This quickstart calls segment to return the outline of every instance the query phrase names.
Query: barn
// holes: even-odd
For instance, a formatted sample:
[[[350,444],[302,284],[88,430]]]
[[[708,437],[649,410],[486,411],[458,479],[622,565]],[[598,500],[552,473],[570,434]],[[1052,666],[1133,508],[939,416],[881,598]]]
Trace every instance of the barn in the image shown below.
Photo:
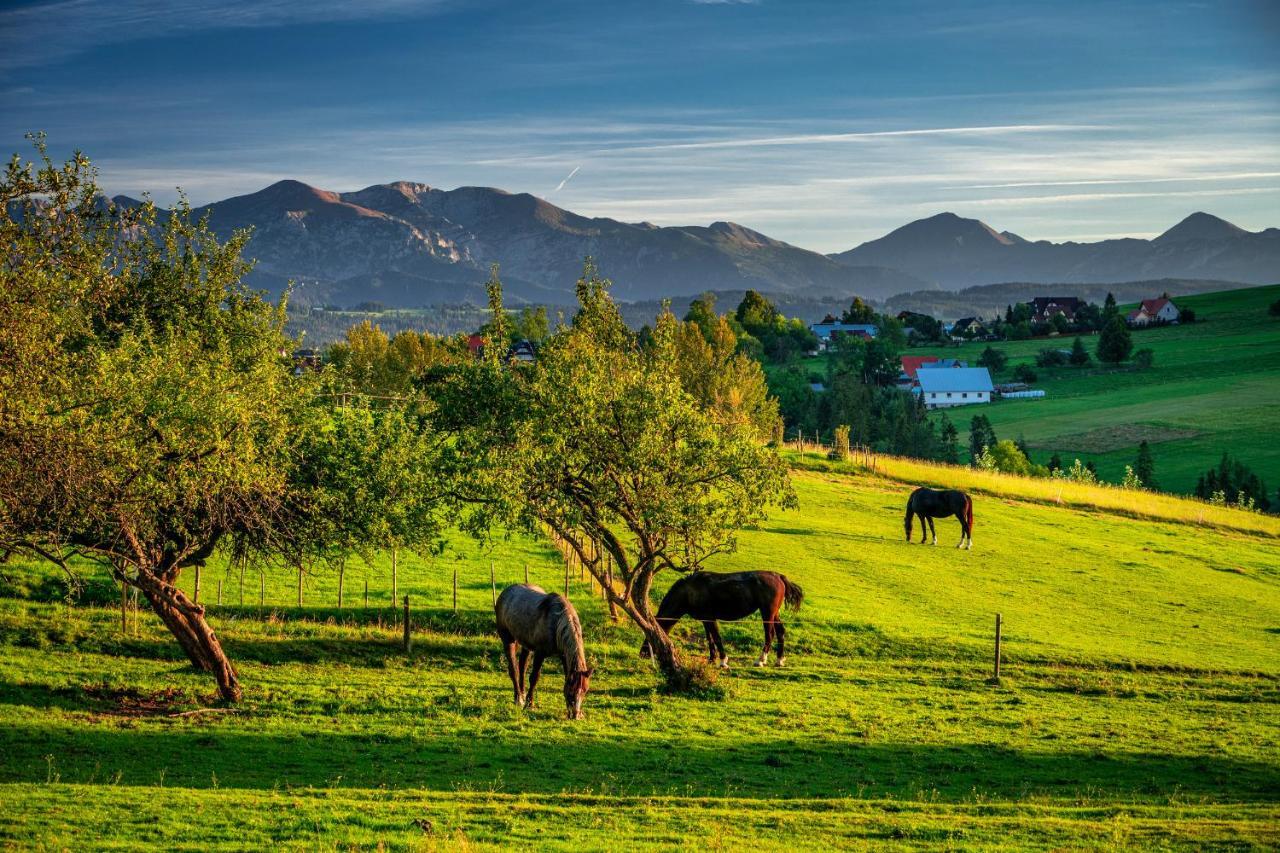
[[[926,369],[917,371],[918,390],[927,407],[931,409],[985,403],[989,403],[992,398],[993,384],[987,368],[954,368],[950,369]]]

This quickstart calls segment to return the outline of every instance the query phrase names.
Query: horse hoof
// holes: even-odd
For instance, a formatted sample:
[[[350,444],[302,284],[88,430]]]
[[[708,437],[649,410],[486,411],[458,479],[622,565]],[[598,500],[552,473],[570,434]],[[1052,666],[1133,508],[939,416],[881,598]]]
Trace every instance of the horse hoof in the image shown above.
[[[781,657],[777,659],[775,666],[781,667],[785,666],[785,657]]]
[[[729,669],[729,663],[727,657],[720,662],[720,668],[725,670]]]
[[[757,667],[762,667],[766,666],[767,660],[764,658],[756,660],[755,665]]]

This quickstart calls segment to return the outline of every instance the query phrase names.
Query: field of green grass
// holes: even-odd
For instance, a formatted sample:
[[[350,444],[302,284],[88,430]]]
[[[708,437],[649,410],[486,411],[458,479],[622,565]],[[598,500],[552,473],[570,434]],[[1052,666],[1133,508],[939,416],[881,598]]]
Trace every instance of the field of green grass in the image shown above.
[[[1094,460],[1103,479],[1120,482],[1126,464],[1133,464],[1140,440],[1150,441],[1160,488],[1190,494],[1198,477],[1228,451],[1263,477],[1272,493],[1280,484],[1280,444],[1274,440],[1274,427],[1280,420],[1280,319],[1267,315],[1267,307],[1280,297],[1280,285],[1178,298],[1177,305],[1195,310],[1198,323],[1133,331],[1134,349],[1150,348],[1155,354],[1154,368],[1145,371],[1099,365],[1042,369],[1034,386],[1047,392],[1046,399],[1001,401],[985,406],[950,411],[967,447],[968,420],[979,410],[989,417],[1000,439],[1026,437],[1033,460],[1044,464],[1055,451],[1069,464],[1072,459]],[[1010,357],[996,381],[1010,381],[1018,363],[1034,364],[1035,353],[1046,347],[1071,348],[1072,336],[994,344]],[[936,354],[976,361],[987,343],[970,343],[956,347],[911,349],[910,354]],[[1094,354],[1097,336],[1085,336],[1086,347]]]
[[[794,478],[801,505],[742,535],[741,548],[713,568],[782,570],[807,591],[802,611],[788,615],[788,666],[752,668],[762,635],[758,621],[725,626],[733,667],[703,699],[664,695],[629,626],[613,624],[585,582],[571,580],[596,674],[583,722],[564,721],[559,666],[548,663],[536,711],[516,710],[492,625],[489,562],[500,585],[523,578],[561,589],[565,570],[549,545],[516,537],[484,549],[460,538],[443,558],[401,558],[399,590],[415,603],[413,651],[405,657],[391,601],[388,560],[347,568],[347,607],[336,609],[337,579],[327,570],[306,578],[303,609],[296,605],[296,577],[281,569],[265,573],[265,609],[257,608],[258,574],[251,568],[241,607],[238,573],[211,564],[202,574],[202,595],[245,686],[245,701],[234,710],[212,708],[212,681],[188,668],[176,645],[148,613],[123,637],[116,591],[104,577],[91,578],[76,603],[67,603],[60,577],[43,567],[11,560],[0,572],[0,845],[15,848],[219,849],[348,847],[621,849],[641,843],[668,848],[826,849],[889,842],[912,848],[1272,848],[1280,844],[1280,565],[1276,533],[1176,524],[981,492],[975,500],[975,550],[957,552],[958,525],[942,521],[938,547],[903,542],[902,506],[912,484],[807,458]],[[989,684],[995,613],[1004,619],[1004,679]],[[683,622],[676,634],[693,655],[702,632]],[[459,613],[451,611],[453,569],[459,570]]]

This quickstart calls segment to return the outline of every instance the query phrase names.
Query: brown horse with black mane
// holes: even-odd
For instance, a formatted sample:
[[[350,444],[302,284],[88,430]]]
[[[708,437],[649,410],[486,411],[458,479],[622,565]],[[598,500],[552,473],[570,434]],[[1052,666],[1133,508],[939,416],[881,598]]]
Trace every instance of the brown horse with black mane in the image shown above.
[[[959,520],[962,528],[962,536],[957,548],[972,549],[973,506],[971,498],[963,492],[955,490],[937,490],[921,487],[912,492],[907,503],[904,525],[907,543],[911,541],[913,516],[918,515],[921,520],[922,537],[921,544],[926,543],[926,534],[932,534],[933,545],[937,545],[936,532],[932,519],[954,516]]]
[[[714,664],[718,654],[721,668],[728,668],[728,659],[718,627],[717,620],[739,620],[759,611],[764,625],[764,646],[755,666],[765,666],[771,646],[776,638],[777,666],[785,664],[785,629],[779,615],[784,603],[792,610],[799,609],[804,595],[801,588],[781,574],[768,571],[752,571],[732,573],[698,571],[675,582],[662,600],[657,615],[658,625],[667,633],[682,616],[689,615],[703,624],[709,649],[709,661]],[[640,657],[649,657],[650,651],[647,641],[641,646]]]

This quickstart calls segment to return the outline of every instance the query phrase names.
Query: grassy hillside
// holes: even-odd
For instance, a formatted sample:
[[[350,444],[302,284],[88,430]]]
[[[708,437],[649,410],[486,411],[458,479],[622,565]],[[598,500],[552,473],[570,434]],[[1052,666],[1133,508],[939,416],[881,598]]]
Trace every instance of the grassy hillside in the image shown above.
[[[1135,349],[1148,348],[1155,352],[1155,367],[1146,371],[1100,366],[1041,369],[1035,386],[1047,391],[1045,400],[1012,400],[950,412],[967,443],[968,419],[979,410],[990,418],[1000,438],[1026,437],[1035,460],[1043,463],[1056,451],[1068,462],[1075,457],[1094,460],[1103,479],[1119,481],[1143,438],[1151,443],[1160,487],[1188,494],[1199,476],[1228,450],[1262,476],[1273,493],[1280,484],[1280,444],[1274,440],[1274,426],[1280,419],[1280,319],[1268,316],[1267,306],[1280,298],[1280,285],[1178,298],[1177,305],[1195,310],[1199,323],[1133,332]],[[997,379],[1009,379],[1018,363],[1034,363],[1034,355],[1044,347],[1071,347],[1069,337],[994,344],[1009,355],[1009,363]],[[969,343],[958,347],[911,349],[912,354],[939,354],[976,361],[987,343]],[[1096,345],[1096,335],[1084,337],[1092,355]]]
[[[1199,505],[1155,507],[1149,519],[1099,510],[1102,497],[1080,494],[1064,506],[988,474],[975,492],[975,550],[956,552],[957,524],[941,521],[938,547],[903,542],[902,507],[912,483],[976,475],[952,469],[909,470],[885,464],[876,475],[810,458],[795,459],[800,506],[743,535],[740,550],[714,567],[781,569],[806,589],[805,607],[787,619],[791,649],[786,669],[749,667],[762,638],[758,622],[725,626],[733,667],[716,685],[720,699],[663,696],[650,666],[636,658],[636,632],[611,623],[585,583],[572,581],[596,672],[584,722],[564,722],[559,668],[549,664],[535,712],[516,711],[491,626],[489,560],[501,584],[524,576],[558,589],[565,579],[554,552],[541,543],[512,538],[487,551],[460,540],[444,559],[402,559],[400,589],[418,602],[414,651],[405,658],[391,609],[335,608],[336,580],[328,571],[307,579],[306,609],[295,609],[296,578],[281,570],[266,574],[267,609],[215,604],[216,624],[247,688],[242,709],[171,716],[201,707],[214,685],[190,671],[152,616],[141,616],[136,635],[121,637],[112,588],[100,579],[75,606],[61,602],[61,581],[39,566],[9,563],[0,612],[0,843],[21,847],[152,846],[228,849],[281,844],[309,848],[387,845],[428,849],[523,844],[562,849],[616,849],[640,842],[666,847],[800,849],[893,842],[912,848],[1275,847],[1280,839],[1280,572],[1275,556],[1278,530],[1229,515],[1200,524],[1169,521]],[[388,564],[348,568],[349,601],[359,600],[367,572],[374,606],[390,600]],[[1005,622],[1005,679],[988,684],[994,613]],[[222,578],[224,602],[238,600],[238,576],[210,566],[201,577],[205,602]],[[702,633],[683,623],[677,634],[693,654]],[[452,569],[460,574],[460,613],[450,610]]]

